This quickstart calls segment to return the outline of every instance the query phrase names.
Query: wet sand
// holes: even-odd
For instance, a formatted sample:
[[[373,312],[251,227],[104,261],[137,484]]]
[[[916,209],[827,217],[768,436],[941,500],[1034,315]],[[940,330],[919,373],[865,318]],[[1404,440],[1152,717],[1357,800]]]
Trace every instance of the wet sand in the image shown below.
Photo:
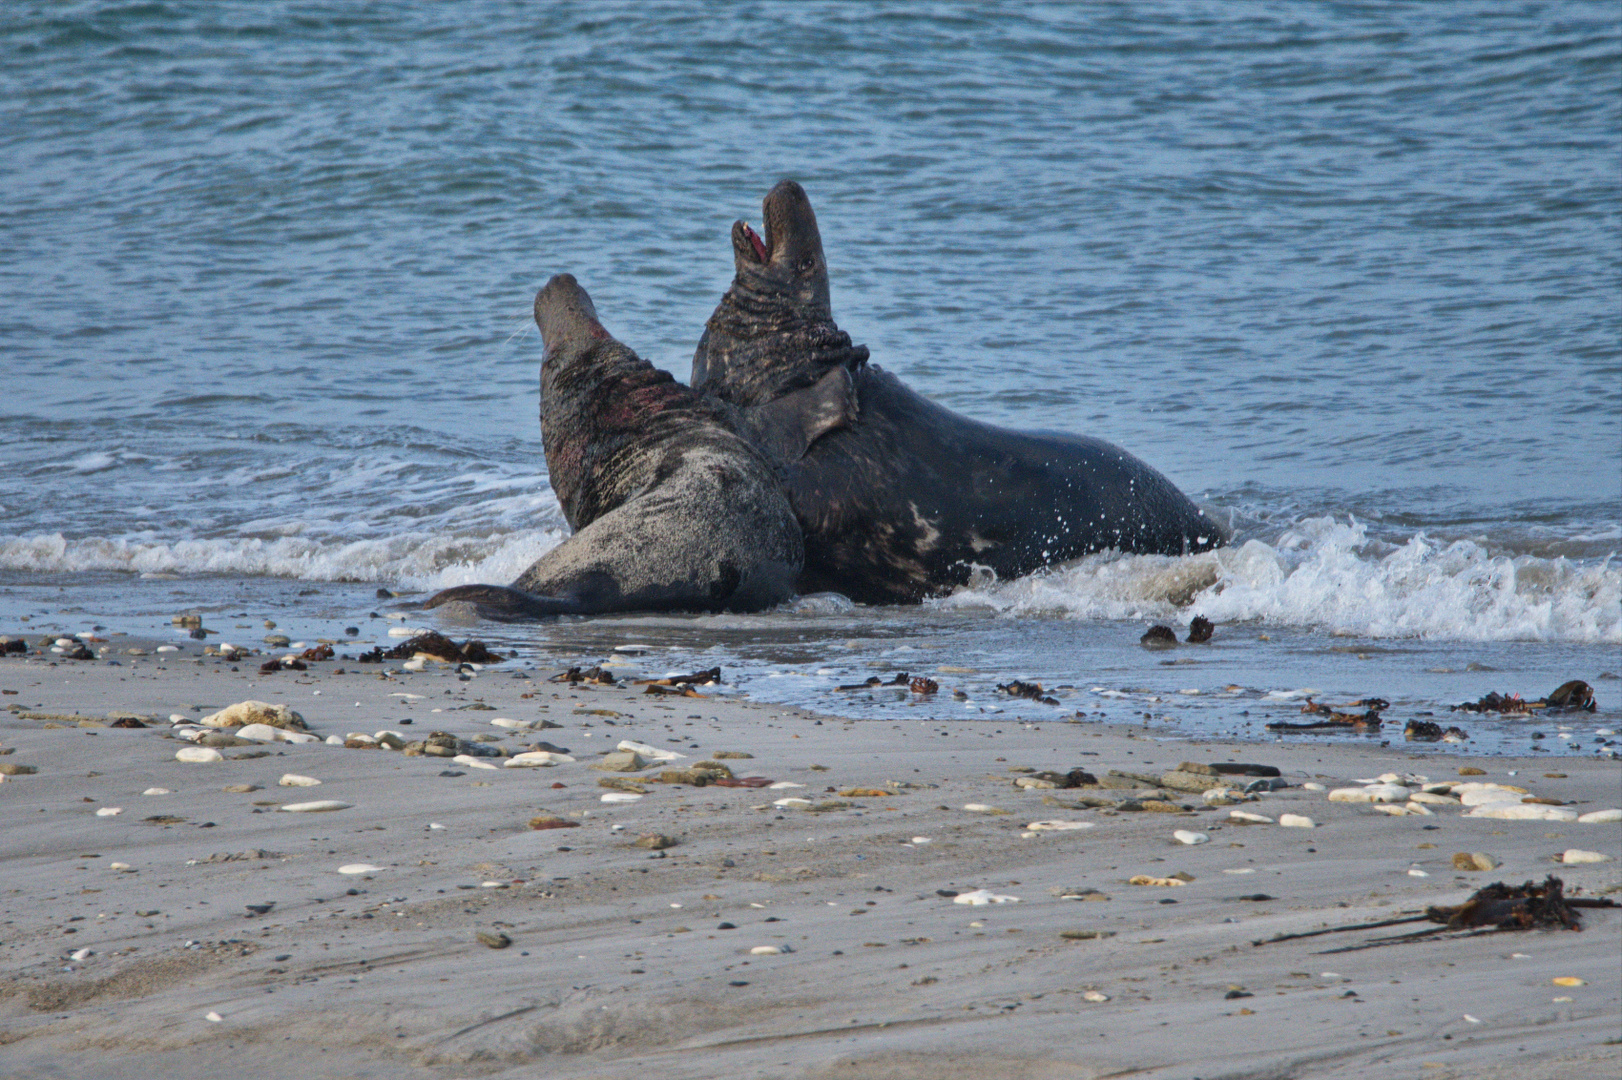
[[[1467,765],[1585,812],[1622,805],[1622,764],[1590,759],[1426,758],[1393,748],[1158,740],[1133,727],[997,720],[852,720],[721,698],[648,697],[640,686],[567,687],[491,665],[466,682],[442,664],[418,673],[334,661],[263,677],[257,656],[234,664],[186,652],[123,658],[121,665],[0,659],[0,763],[38,768],[0,783],[0,1071],[15,1077],[1109,1077],[1419,1076],[1544,1078],[1614,1074],[1622,1057],[1622,910],[1584,911],[1584,931],[1499,934],[1322,954],[1409,926],[1255,946],[1265,938],[1458,903],[1483,884],[1562,876],[1570,895],[1622,894],[1622,825],[1470,818],[1449,807],[1430,817],[1392,817],[1299,787],[1416,771],[1442,782]],[[384,750],[284,744],[223,749],[223,762],[179,763],[169,715],[199,716],[245,698],[289,703],[317,734],[497,735],[511,751],[545,738],[579,760],[551,768],[494,770]],[[1177,794],[1178,813],[1067,808],[1080,791],[1016,788],[1017,769],[1158,774],[1185,761],[1272,764],[1291,785],[1240,809],[1311,816],[1317,829],[1240,824],[1196,795]],[[806,785],[792,790],[674,786],[588,767],[625,738],[699,758],[725,750],[733,772]],[[603,804],[605,776],[643,782],[649,792],[634,804]],[[1488,873],[1455,870],[1455,852],[1487,852],[1503,864]],[[318,798],[354,804],[335,813],[284,813],[276,806]],[[1563,867],[1553,858],[1572,847],[1604,852],[1608,862]],[[495,717],[556,722],[558,729],[504,734]],[[1019,902],[963,905],[950,896],[983,888]],[[105,718],[125,711],[156,719],[148,729],[112,729]],[[1089,822],[1092,828],[1025,835],[1031,821]],[[1130,886],[1130,877],[1192,876],[1183,886]],[[575,828],[531,831],[541,813],[579,822]],[[774,806],[788,796],[841,805],[821,810]],[[277,786],[285,772],[321,779],[313,789]],[[676,838],[665,851],[634,846],[645,833]],[[1172,839],[1179,828],[1211,837],[1193,848]],[[341,875],[354,862],[383,869]]]

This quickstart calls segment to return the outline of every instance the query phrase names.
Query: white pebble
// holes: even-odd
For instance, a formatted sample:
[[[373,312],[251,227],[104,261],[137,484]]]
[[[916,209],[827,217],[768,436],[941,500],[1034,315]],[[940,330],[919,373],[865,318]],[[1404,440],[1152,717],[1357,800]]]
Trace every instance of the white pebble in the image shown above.
[[[1408,876],[1419,878],[1424,878],[1430,876],[1427,872],[1417,868],[1410,868],[1407,872]]]
[[[1594,811],[1580,815],[1576,820],[1581,823],[1605,823],[1622,821],[1622,809],[1609,809]]]
[[[216,1011],[210,1011],[205,1016],[205,1020],[215,1023],[223,1022],[223,1017]]]
[[[345,741],[343,737],[336,735],[330,735],[323,741],[328,745],[343,746]]]
[[[806,785],[799,783],[788,781],[779,781],[768,785],[768,790],[780,790],[804,788]]]
[[[153,796],[170,794],[173,792],[169,789],[160,787],[154,787],[143,790],[142,794],[146,796]]]
[[[1107,1002],[1111,999],[1108,995],[1096,990],[1088,990],[1082,995],[1084,1000],[1093,1003],[1100,1003]]]
[[[1044,831],[1070,831],[1092,829],[1095,823],[1069,820],[1045,820],[1028,823],[1026,829],[1037,832]]]
[[[351,808],[353,804],[336,800],[319,800],[309,802],[290,804],[279,807],[279,811],[296,813],[309,812],[321,812],[334,811]]]
[[[388,628],[387,636],[391,638],[408,638],[416,636],[424,632],[421,628],[417,628],[402,626]]]
[[[1018,897],[993,893],[989,890],[983,888],[957,895],[952,901],[956,904],[974,906],[982,906],[994,903],[1011,903],[1020,902]]]
[[[279,786],[290,787],[309,787],[318,786],[323,782],[318,779],[303,775],[288,773],[282,775],[278,782]]]
[[[1510,820],[1575,821],[1578,815],[1572,810],[1540,804],[1530,804],[1499,802],[1479,805],[1467,813],[1465,817]]]
[[[1273,818],[1247,811],[1235,809],[1230,811],[1229,817],[1234,820],[1257,824],[1271,824],[1275,822]]]
[[[194,763],[215,762],[224,760],[223,756],[217,749],[204,747],[186,747],[176,751],[175,760],[183,762]]]
[[[1388,782],[1382,782],[1367,786],[1364,790],[1368,792],[1371,801],[1378,803],[1396,803],[1406,801],[1410,794],[1410,789],[1400,784]]]
[[[1322,792],[1327,790],[1324,784],[1313,782],[1304,782],[1301,786],[1303,790],[1315,792]]]
[[[490,725],[510,730],[529,730],[534,728],[534,722],[508,718],[499,717],[491,720]]]
[[[169,720],[172,724],[185,723],[189,723],[191,718],[183,714],[176,713],[169,716]]]
[[[1237,875],[1250,874],[1255,872],[1254,868],[1234,868],[1224,869],[1222,873]]]
[[[337,872],[346,875],[359,875],[380,872],[386,868],[367,863],[351,863],[339,867]]]
[[[473,768],[495,770],[501,767],[473,755],[459,754],[449,759],[454,763]]]
[[[1361,787],[1336,788],[1328,793],[1328,801],[1340,803],[1370,803],[1374,801],[1374,796],[1367,788]]]
[[[155,651],[160,653],[167,652],[174,652],[179,651],[179,647],[172,645],[162,645],[157,647]]]
[[[129,863],[114,861],[109,864],[108,869],[116,871],[128,871],[132,869]]]
[[[118,807],[104,807],[96,810],[96,816],[101,817],[109,817],[116,816],[122,813],[122,808]]]
[[[428,661],[426,657],[419,656],[405,661],[401,666],[403,670],[411,672],[420,672],[425,669]],[[391,636],[395,631],[391,630]]]
[[[69,959],[76,962],[81,962],[94,955],[94,951],[87,947],[76,950],[69,955]]]
[[[1603,853],[1575,848],[1571,848],[1562,853],[1560,860],[1563,864],[1570,865],[1598,863],[1608,861],[1609,856]]]
[[[1372,806],[1373,810],[1392,816],[1405,816],[1410,813],[1406,805],[1378,803]]]
[[[752,955],[778,955],[782,951],[779,947],[770,945],[754,946],[750,951]]]
[[[975,803],[971,803],[963,805],[963,810],[968,812],[991,813],[997,812],[997,808],[987,804]]]
[[[685,754],[630,740],[621,740],[617,746],[616,750],[633,752],[647,759],[659,761],[670,761],[686,758]]]
[[[638,793],[615,791],[605,792],[600,798],[602,802],[611,804],[618,803],[631,803],[639,800],[644,796]]]
[[[1410,802],[1423,804],[1456,806],[1461,805],[1461,801],[1449,795],[1425,791],[1421,791],[1410,794]]]
[[[443,824],[437,823],[431,823],[426,827],[430,830],[443,830],[446,828]]]
[[[1189,830],[1177,830],[1172,834],[1177,841],[1185,845],[1193,846],[1207,843],[1211,840],[1208,834]]]
[[[932,842],[932,838],[920,836],[915,836],[910,839],[910,843],[914,845],[925,845]]]
[[[788,797],[774,801],[773,805],[780,808],[796,808],[812,805],[811,801],[807,799],[796,797]]]
[[[1315,828],[1315,822],[1309,817],[1293,814],[1284,814],[1280,816],[1278,824],[1282,827],[1307,828]]]
[[[576,760],[570,755],[545,751],[529,751],[514,755],[503,762],[503,768],[548,767],[566,763],[571,763]]]

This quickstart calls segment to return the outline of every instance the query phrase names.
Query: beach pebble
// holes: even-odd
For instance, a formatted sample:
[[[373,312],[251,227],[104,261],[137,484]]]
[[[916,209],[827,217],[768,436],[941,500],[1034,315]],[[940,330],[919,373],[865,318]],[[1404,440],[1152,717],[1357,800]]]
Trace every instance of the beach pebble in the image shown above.
[[[1434,813],[1427,805],[1411,801],[1403,805],[1404,810],[1408,815],[1417,816],[1434,816]]]
[[[272,704],[255,700],[246,700],[229,706],[222,710],[203,717],[199,722],[203,726],[213,728],[235,728],[255,724],[262,724],[277,728],[287,728],[295,730],[306,730],[304,717],[284,704]]]
[[[524,768],[547,767],[576,761],[571,755],[545,751],[525,751],[503,761],[502,768]]]
[[[968,892],[960,893],[953,898],[954,904],[974,906],[982,906],[995,903],[1015,903],[1020,902],[1018,897],[1002,894],[997,894],[987,889],[982,888]]]
[[[629,792],[615,791],[605,792],[600,798],[601,802],[614,804],[619,803],[630,803],[642,799],[643,795]]]
[[[1096,990],[1090,990],[1083,993],[1082,997],[1086,1001],[1094,1003],[1100,1003],[1107,1002],[1111,999],[1108,995]]]
[[[986,804],[976,803],[971,803],[963,805],[963,810],[970,812],[997,814],[1006,814],[1010,812]]]
[[[1406,816],[1410,812],[1406,805],[1401,805],[1381,803],[1371,806],[1373,810],[1392,816]]]
[[[932,838],[920,836],[913,836],[909,842],[914,845],[925,845],[932,842]]]
[[[81,962],[94,955],[94,951],[87,947],[76,950],[69,954],[69,960],[76,962]]]
[[[96,816],[101,817],[110,817],[119,815],[124,811],[119,807],[104,807],[96,810]]]
[[[1374,801],[1374,795],[1365,787],[1349,787],[1331,790],[1328,795],[1328,801],[1342,803],[1370,803]]]
[[[1315,822],[1309,817],[1293,814],[1282,814],[1279,819],[1278,824],[1282,827],[1307,828],[1315,828]]]
[[[170,794],[173,792],[169,789],[160,787],[153,787],[144,790],[141,794],[147,796],[153,796]]]
[[[647,760],[656,761],[667,761],[683,759],[686,755],[671,750],[659,748],[648,744],[629,740],[623,740],[617,745],[616,750],[631,753]]]
[[[767,945],[753,947],[750,951],[751,955],[779,955],[783,950],[777,946]]]
[[[1622,809],[1613,809],[1615,808],[1589,812],[1578,816],[1577,821],[1581,823],[1605,823],[1622,821]]]
[[[779,781],[768,785],[768,790],[775,790],[798,789],[804,788],[806,785],[799,783],[788,781]]]
[[[647,767],[648,762],[636,751],[620,750],[603,755],[597,762],[590,764],[591,768],[602,771],[631,772],[639,771]]]
[[[1176,830],[1173,834],[1174,838],[1182,844],[1191,846],[1204,844],[1210,841],[1209,834],[1187,830]]]
[[[1408,876],[1419,878],[1430,877],[1429,873],[1416,867],[1414,868],[1410,868],[1407,872]]]
[[[1560,977],[1556,977],[1551,980],[1554,985],[1565,987],[1576,987],[1586,985],[1586,981],[1581,978],[1572,976],[1564,976]]]
[[[327,745],[340,746],[344,746],[345,740],[342,736],[336,735],[328,735],[324,741]]]
[[[409,638],[417,636],[426,632],[424,629],[404,626],[390,627],[387,632],[387,636],[391,638]]]
[[[1303,790],[1314,792],[1322,792],[1327,790],[1324,784],[1313,782],[1306,782],[1301,785]]]
[[[458,754],[449,759],[453,762],[467,767],[490,770],[495,770],[501,767],[473,755],[465,754]]]
[[[1273,818],[1247,811],[1234,809],[1229,811],[1229,819],[1236,821],[1251,824],[1271,824],[1275,822]]]
[[[1560,862],[1567,865],[1589,864],[1607,861],[1610,857],[1603,853],[1575,848],[1571,848],[1564,851],[1559,858]]]
[[[478,931],[475,938],[481,943],[492,949],[504,949],[510,946],[511,940],[509,936],[501,932]]]
[[[1479,852],[1470,853],[1460,852],[1453,855],[1451,861],[1453,868],[1469,872],[1482,872],[1494,870],[1500,865],[1500,861],[1487,853]]]
[[[339,867],[337,872],[346,875],[360,875],[380,872],[386,868],[367,863],[351,863]]]
[[[811,800],[797,797],[787,797],[781,799],[775,800],[772,805],[781,808],[793,808],[806,807],[812,805]]]
[[[1069,820],[1047,820],[1030,822],[1025,829],[1038,832],[1043,831],[1061,831],[1084,830],[1094,828],[1095,823]]]
[[[1392,803],[1405,802],[1411,793],[1409,788],[1400,784],[1389,782],[1381,782],[1369,785],[1364,789],[1368,794],[1371,801],[1378,803]]]
[[[1471,818],[1485,818],[1501,820],[1563,821],[1576,821],[1577,815],[1573,810],[1539,804],[1530,804],[1503,802],[1498,802],[1474,806],[1465,816]]]
[[[1164,877],[1145,875],[1136,875],[1127,880],[1128,885],[1154,887],[1179,887],[1184,886],[1186,882],[1176,877]]]
[[[214,762],[224,760],[223,755],[216,749],[204,747],[184,747],[176,752],[175,757],[177,761],[193,763]]]
[[[353,804],[337,800],[318,800],[314,801],[284,805],[278,808],[282,812],[302,813],[335,811],[350,808]]]
[[[209,1022],[218,1023],[223,1021],[223,1016],[216,1011],[210,1011],[205,1016],[205,1020]]]
[[[108,869],[116,871],[129,871],[132,869],[129,863],[114,861],[109,864]]]
[[[1528,793],[1521,789],[1493,784],[1471,784],[1455,786],[1454,794],[1458,795],[1462,804],[1467,807],[1471,807],[1503,802],[1518,802]]]
[[[532,730],[535,726],[533,722],[508,718],[497,717],[491,720],[490,725],[510,730]]]
[[[1229,806],[1239,802],[1247,801],[1247,796],[1239,789],[1225,786],[1206,789],[1201,796],[1205,804],[1214,807]]]
[[[308,787],[319,786],[322,782],[315,778],[297,774],[287,773],[282,775],[278,782],[279,786],[290,787]]]
[[[1409,798],[1410,802],[1432,805],[1441,805],[1456,806],[1461,805],[1460,799],[1444,794],[1425,791],[1411,793]]]

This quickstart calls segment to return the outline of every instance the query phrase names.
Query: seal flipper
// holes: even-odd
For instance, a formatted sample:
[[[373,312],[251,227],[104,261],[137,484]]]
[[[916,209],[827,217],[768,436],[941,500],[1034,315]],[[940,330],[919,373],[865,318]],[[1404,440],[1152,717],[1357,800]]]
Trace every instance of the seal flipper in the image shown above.
[[[800,460],[821,435],[841,428],[854,426],[860,415],[854,376],[848,368],[840,366],[830,370],[813,384],[763,404],[737,410],[740,433],[775,464],[790,465]]]
[[[452,603],[471,604],[480,617],[500,621],[514,621],[583,613],[583,607],[579,600],[571,597],[541,596],[510,587],[482,584],[473,584],[444,589],[430,598],[422,605],[425,610]]]

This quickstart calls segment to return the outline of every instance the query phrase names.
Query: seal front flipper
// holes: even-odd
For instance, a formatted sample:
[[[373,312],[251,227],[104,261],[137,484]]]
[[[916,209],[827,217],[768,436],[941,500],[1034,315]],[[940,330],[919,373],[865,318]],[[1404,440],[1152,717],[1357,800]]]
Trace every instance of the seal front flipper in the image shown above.
[[[860,413],[854,377],[848,368],[841,366],[829,371],[814,384],[763,404],[738,409],[739,432],[776,464],[786,465],[799,461],[820,436],[832,431],[855,425]]]
[[[583,606],[578,599],[565,596],[540,596],[511,587],[483,584],[472,584],[449,588],[436,593],[423,604],[423,609],[431,609],[454,603],[471,605],[479,617],[500,621],[514,621],[583,613]]]

